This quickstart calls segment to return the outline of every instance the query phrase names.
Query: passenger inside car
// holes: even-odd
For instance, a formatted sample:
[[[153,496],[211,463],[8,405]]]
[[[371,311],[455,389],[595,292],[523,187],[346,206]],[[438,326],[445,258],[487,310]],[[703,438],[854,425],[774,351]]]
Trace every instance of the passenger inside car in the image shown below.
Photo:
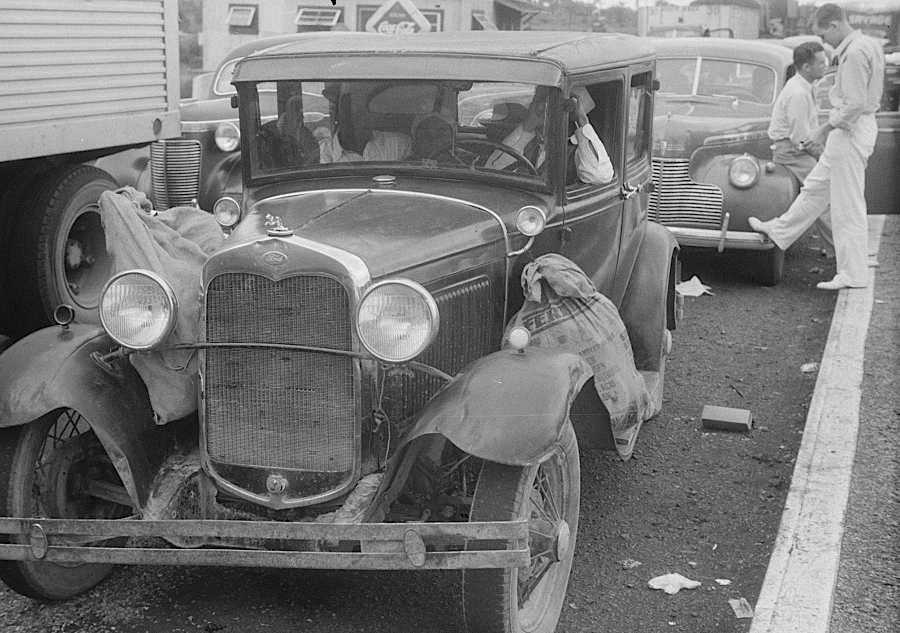
[[[412,152],[416,158],[425,159],[432,159],[446,149],[453,148],[457,126],[456,121],[444,114],[437,112],[433,112],[417,116],[411,127],[412,141]]]

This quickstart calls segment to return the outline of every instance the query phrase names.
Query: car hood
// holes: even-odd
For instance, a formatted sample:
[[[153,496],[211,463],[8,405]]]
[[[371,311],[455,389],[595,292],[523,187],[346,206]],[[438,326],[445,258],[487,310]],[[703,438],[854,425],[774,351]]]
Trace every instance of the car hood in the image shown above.
[[[687,158],[710,137],[736,135],[767,131],[771,114],[769,106],[733,107],[729,101],[728,105],[691,102],[663,101],[656,104],[654,122],[654,137],[653,152],[654,156],[668,158]]]
[[[491,243],[503,244],[504,230],[497,216],[479,205],[457,199],[414,192],[377,189],[337,189],[292,194],[263,200],[256,204],[228,240],[229,246],[255,242],[265,235],[275,217],[298,238],[351,253],[366,264],[373,278],[410,269],[428,262],[444,259],[467,249]]]

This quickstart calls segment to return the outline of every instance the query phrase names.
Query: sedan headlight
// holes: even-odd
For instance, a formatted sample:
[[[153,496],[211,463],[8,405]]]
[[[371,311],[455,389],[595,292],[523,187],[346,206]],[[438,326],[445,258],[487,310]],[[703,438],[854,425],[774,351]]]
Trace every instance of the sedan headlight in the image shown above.
[[[729,179],[733,186],[742,189],[748,188],[756,184],[760,176],[760,168],[756,159],[748,155],[744,155],[734,159],[729,168]]]
[[[100,319],[104,328],[111,338],[124,347],[137,350],[145,350],[152,349],[166,339],[175,327],[177,316],[177,302],[171,286],[159,275],[147,270],[130,270],[117,274],[107,282],[102,294],[100,305]]]
[[[240,144],[240,132],[238,126],[231,122],[223,122],[218,125],[215,131],[214,136],[216,145],[222,152],[231,152],[237,150]]]
[[[439,328],[439,312],[433,297],[421,285],[408,280],[398,279],[379,282],[370,287],[362,297],[357,313],[357,324],[361,345],[375,357],[386,362],[405,362],[421,354],[433,340]]]
[[[236,225],[240,219],[241,213],[240,205],[237,201],[230,197],[225,196],[216,201],[213,208],[213,215],[217,222],[224,228],[231,228]]]

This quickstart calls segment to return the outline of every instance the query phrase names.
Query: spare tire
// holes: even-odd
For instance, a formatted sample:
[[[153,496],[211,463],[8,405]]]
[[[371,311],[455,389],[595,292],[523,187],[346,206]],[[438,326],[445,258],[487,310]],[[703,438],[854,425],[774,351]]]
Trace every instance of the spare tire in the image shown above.
[[[53,323],[52,315],[56,307],[66,303],[74,309],[76,321],[83,323],[99,323],[98,306],[103,286],[112,274],[112,261],[106,250],[98,203],[101,193],[118,188],[116,181],[105,171],[88,165],[69,165],[44,174],[30,197],[26,199],[12,237],[15,264],[18,270],[10,285],[13,289],[14,310],[20,332],[28,332]]]

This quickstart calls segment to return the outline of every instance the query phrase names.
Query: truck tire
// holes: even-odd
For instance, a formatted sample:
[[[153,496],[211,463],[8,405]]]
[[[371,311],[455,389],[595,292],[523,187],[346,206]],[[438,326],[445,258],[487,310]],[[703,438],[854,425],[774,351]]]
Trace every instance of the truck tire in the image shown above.
[[[27,193],[32,191],[40,169],[30,164],[0,172],[0,335],[13,336],[18,333],[14,311],[13,292],[11,286],[13,273],[17,275],[19,268],[13,254],[12,237],[23,206],[22,202]]]
[[[12,237],[17,273],[11,285],[14,291],[15,312],[19,332],[26,333],[53,323],[52,314],[60,304],[68,304],[74,309],[76,321],[82,323],[99,323],[97,308],[104,284],[112,274],[112,261],[106,250],[98,203],[99,197],[104,191],[116,189],[118,184],[107,172],[88,165],[68,165],[43,175],[31,197],[27,200]]]

